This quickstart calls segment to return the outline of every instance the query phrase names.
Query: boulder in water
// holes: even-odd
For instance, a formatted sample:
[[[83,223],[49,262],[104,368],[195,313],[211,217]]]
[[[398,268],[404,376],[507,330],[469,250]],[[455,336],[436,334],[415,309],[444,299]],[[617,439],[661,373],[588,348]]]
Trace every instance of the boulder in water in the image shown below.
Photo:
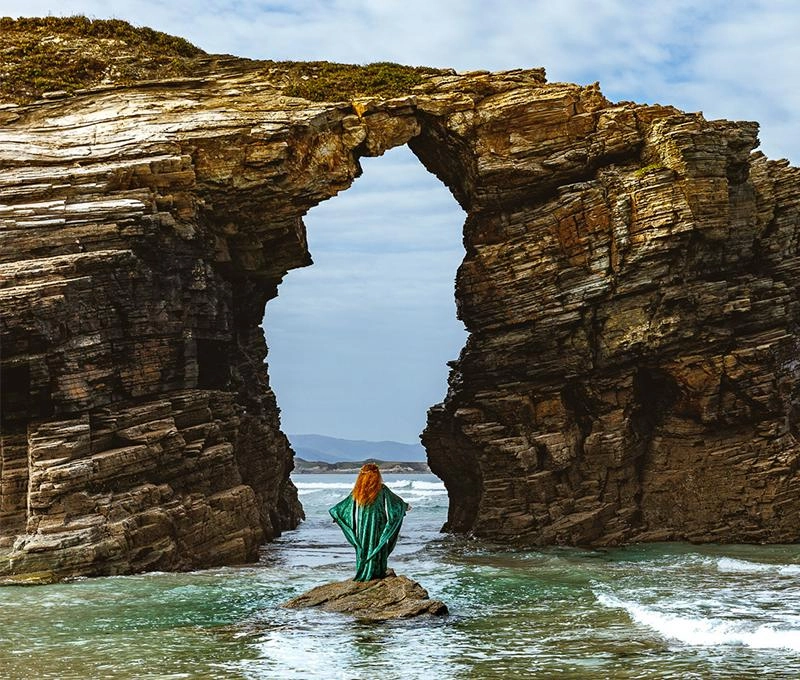
[[[315,587],[307,592],[284,603],[284,607],[295,608],[318,607],[322,610],[350,614],[358,618],[376,621],[382,621],[399,618],[408,618],[426,614],[433,615],[443,615],[448,613],[447,607],[442,601],[430,599],[426,590],[418,583],[402,575],[396,575],[390,571],[386,578],[363,582],[348,580],[330,583]]]

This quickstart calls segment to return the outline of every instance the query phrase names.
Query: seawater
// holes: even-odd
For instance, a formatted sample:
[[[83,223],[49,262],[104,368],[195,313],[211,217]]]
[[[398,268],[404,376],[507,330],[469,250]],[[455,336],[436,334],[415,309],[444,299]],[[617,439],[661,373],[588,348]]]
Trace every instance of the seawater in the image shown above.
[[[299,528],[264,547],[259,564],[186,573],[154,573],[122,577],[87,579],[47,586],[0,588],[0,678],[365,678],[682,678],[800,678],[800,546],[694,546],[683,544],[640,545],[610,550],[555,549],[515,551],[438,533],[446,515],[447,497],[441,482],[431,475],[385,476],[389,485],[413,505],[389,565],[424,584],[432,596],[448,603],[452,614],[444,618],[371,624],[312,610],[284,610],[279,604],[314,585],[351,576],[354,570],[354,554],[328,516],[327,508],[350,492],[355,477],[347,475],[298,475],[294,477],[308,518]]]

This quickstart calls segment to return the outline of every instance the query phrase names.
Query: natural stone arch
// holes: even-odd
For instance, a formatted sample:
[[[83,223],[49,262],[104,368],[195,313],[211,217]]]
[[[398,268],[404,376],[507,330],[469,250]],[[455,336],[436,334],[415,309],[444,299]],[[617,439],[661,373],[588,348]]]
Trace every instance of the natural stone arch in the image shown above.
[[[464,256],[462,233],[465,214],[446,187],[421,164],[406,144],[376,157],[360,157],[362,172],[350,188],[313,208],[303,217],[314,266],[289,274],[280,285],[277,298],[268,302],[263,325],[269,350],[269,372],[281,411],[281,426],[295,448],[295,456],[307,461],[317,458],[308,447],[314,432],[337,437],[374,440],[419,441],[429,406],[443,399],[447,383],[448,361],[456,358],[467,336],[455,314],[454,275]],[[365,454],[382,457],[380,446]]]
[[[261,322],[265,304],[289,269],[310,263],[301,218],[309,208],[351,184],[360,158],[405,143],[449,187],[468,215],[464,235],[466,256],[457,277],[457,308],[471,336],[453,369],[446,402],[432,409],[424,437],[432,468],[446,483],[451,499],[449,529],[528,543],[603,543],[655,539],[796,541],[798,450],[796,440],[797,170],[750,153],[756,142],[755,124],[713,122],[666,107],[609,103],[595,87],[545,83],[542,71],[429,75],[409,96],[320,103],[282,96],[257,68],[234,60],[200,78],[104,90],[0,112],[1,212],[12,248],[0,253],[0,296],[3,301],[3,380],[27,398],[21,410],[4,411],[0,475],[4,572],[58,576],[179,568],[253,559],[262,540],[296,524],[301,512],[289,475],[291,458],[267,375]]]

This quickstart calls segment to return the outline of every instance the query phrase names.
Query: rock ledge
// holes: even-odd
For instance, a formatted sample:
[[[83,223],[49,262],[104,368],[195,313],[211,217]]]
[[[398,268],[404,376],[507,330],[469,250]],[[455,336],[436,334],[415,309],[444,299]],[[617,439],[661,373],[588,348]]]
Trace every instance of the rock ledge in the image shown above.
[[[409,618],[426,614],[443,615],[448,613],[447,605],[438,600],[431,600],[426,590],[418,583],[402,575],[398,576],[391,572],[386,578],[367,582],[358,582],[350,580],[328,583],[314,588],[301,595],[286,602],[283,606],[289,608],[301,608],[318,607],[322,610],[350,614],[362,619],[378,621],[400,618]]]

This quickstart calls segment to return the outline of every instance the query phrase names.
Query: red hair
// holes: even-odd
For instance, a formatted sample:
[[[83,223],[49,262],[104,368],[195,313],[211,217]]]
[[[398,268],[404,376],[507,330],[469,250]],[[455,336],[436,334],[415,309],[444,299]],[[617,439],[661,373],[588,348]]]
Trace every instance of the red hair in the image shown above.
[[[352,492],[353,498],[359,506],[365,506],[373,503],[381,489],[383,482],[378,466],[369,462],[361,468]]]

